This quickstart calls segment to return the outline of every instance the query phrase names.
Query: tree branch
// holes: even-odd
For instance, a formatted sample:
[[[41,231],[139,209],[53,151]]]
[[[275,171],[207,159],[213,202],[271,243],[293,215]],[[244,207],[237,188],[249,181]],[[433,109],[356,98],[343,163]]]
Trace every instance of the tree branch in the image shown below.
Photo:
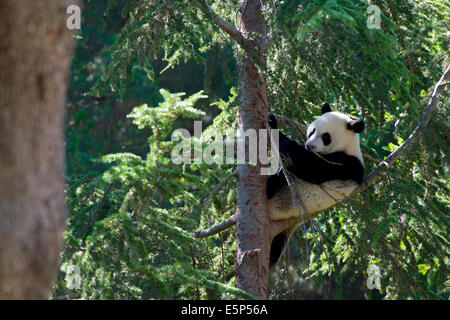
[[[276,117],[277,121],[283,124],[288,124],[294,126],[299,132],[304,133],[307,131],[307,126],[306,126],[295,121],[285,116],[282,115],[272,114]]]
[[[395,150],[372,171],[364,180],[357,189],[354,190],[350,196],[353,196],[362,191],[366,189],[380,176],[381,172],[384,168],[388,167],[396,161],[417,139],[429,123],[432,114],[438,102],[438,96],[442,91],[444,87],[448,82],[450,78],[450,64],[445,71],[443,75],[435,86],[431,97],[427,107],[419,123],[415,129],[409,137]]]
[[[235,215],[230,216],[230,217],[214,226],[208,229],[198,231],[194,232],[194,236],[197,238],[203,238],[211,236],[223,231],[231,227],[236,224],[236,215]]]
[[[221,210],[220,214],[222,215],[223,214],[227,212],[236,206],[236,204],[234,204]]]
[[[214,188],[209,196],[203,200],[202,205],[202,207],[204,207],[212,196],[222,187],[225,182],[226,182],[231,178],[237,176],[237,172],[235,171],[234,171],[231,173],[226,177]]]
[[[229,35],[233,39],[250,55],[255,53],[255,49],[251,42],[243,36],[243,35],[240,31],[224,20],[218,15],[214,11],[206,2],[205,0],[192,0],[192,3],[198,8],[216,25],[223,31]]]

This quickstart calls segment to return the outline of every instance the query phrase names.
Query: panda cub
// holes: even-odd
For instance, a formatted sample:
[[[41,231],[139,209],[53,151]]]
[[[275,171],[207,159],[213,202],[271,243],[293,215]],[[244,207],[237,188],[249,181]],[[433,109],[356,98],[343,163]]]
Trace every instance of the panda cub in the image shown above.
[[[291,176],[291,180],[297,190],[298,195],[306,208],[307,212],[301,207],[301,213],[305,220],[308,220],[308,214],[314,215],[334,205],[336,201],[345,198],[363,181],[364,165],[360,148],[359,134],[364,128],[364,122],[360,120],[353,120],[348,116],[339,112],[332,112],[329,104],[325,103],[322,107],[322,115],[309,125],[307,129],[307,140],[305,145],[300,145],[279,132],[279,152],[284,161],[286,169],[295,177]],[[269,177],[267,183],[267,194],[270,220],[278,220],[299,217],[298,208],[294,203],[283,172],[281,171]],[[283,232],[276,236],[272,242],[270,257],[270,262],[273,266],[278,260],[283,252],[287,242],[287,237],[290,232]],[[277,120],[272,114],[269,119],[269,124],[272,129],[277,129]]]

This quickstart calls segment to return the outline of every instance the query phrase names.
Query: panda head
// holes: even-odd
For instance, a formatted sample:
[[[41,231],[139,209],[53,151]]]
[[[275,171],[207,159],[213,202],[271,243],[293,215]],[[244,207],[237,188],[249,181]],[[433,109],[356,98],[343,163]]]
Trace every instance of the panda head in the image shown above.
[[[362,158],[359,143],[359,134],[364,128],[364,122],[361,120],[354,120],[346,115],[339,112],[332,112],[328,103],[325,103],[322,107],[322,115],[309,125],[307,129],[307,140],[305,146],[308,149],[324,155],[336,152],[343,152],[349,155],[357,156],[362,162]]]

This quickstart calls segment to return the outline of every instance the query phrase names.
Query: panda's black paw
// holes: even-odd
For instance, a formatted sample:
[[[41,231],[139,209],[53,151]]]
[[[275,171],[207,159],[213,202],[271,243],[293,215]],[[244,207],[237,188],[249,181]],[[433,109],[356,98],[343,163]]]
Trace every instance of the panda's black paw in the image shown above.
[[[277,129],[278,127],[277,119],[276,119],[275,115],[271,114],[269,114],[268,124],[269,124],[272,129]]]

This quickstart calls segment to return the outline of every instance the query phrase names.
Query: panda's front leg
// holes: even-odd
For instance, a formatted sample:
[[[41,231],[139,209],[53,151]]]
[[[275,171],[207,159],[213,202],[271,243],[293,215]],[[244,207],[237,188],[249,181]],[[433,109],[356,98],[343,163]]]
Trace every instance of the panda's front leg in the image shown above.
[[[287,185],[286,179],[285,178],[282,172],[279,172],[279,173],[269,176],[267,180],[266,192],[268,200],[272,199],[283,187]]]

